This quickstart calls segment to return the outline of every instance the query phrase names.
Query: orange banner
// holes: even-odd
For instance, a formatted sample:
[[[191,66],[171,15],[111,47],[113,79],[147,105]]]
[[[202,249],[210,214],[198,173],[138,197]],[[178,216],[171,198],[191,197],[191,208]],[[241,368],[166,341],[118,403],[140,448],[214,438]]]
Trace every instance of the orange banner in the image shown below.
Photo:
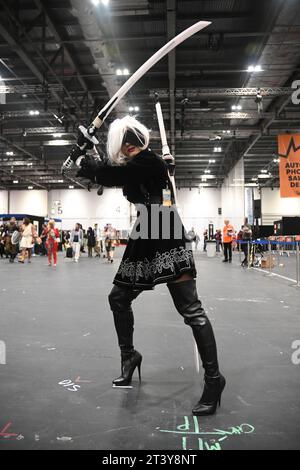
[[[280,163],[279,167],[280,173],[280,194],[282,198],[289,197],[300,197],[300,135],[292,134],[278,135],[278,152],[280,159]]]

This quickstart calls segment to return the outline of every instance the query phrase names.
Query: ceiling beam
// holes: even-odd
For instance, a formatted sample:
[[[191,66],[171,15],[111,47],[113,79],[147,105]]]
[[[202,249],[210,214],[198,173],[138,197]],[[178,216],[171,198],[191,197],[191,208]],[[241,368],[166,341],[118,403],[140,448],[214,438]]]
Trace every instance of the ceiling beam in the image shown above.
[[[46,21],[57,43],[62,43],[62,37],[59,31],[56,20],[54,19],[50,10],[47,6],[47,2],[44,0],[34,0],[35,3],[38,9],[45,15]],[[78,65],[75,61],[71,54],[70,49],[67,45],[64,45],[64,49],[63,52],[69,63],[76,73],[76,77],[83,89],[87,94],[90,100],[93,102],[93,98],[89,91],[88,87],[84,79],[80,75]]]

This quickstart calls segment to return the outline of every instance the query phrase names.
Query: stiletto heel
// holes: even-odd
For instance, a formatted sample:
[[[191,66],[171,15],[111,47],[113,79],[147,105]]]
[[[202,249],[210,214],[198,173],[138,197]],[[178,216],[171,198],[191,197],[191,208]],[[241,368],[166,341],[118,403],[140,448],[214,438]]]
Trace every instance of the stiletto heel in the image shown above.
[[[139,364],[138,363],[138,368],[139,380],[141,383],[141,367],[142,357]]]
[[[203,416],[215,414],[218,404],[221,405],[221,396],[226,384],[225,378],[221,374],[217,377],[205,377],[204,390],[201,398],[192,411],[194,415],[199,416]]]
[[[134,351],[131,353],[127,354],[122,358],[121,363],[121,375],[117,379],[113,380],[113,387],[130,387],[132,381],[132,377],[134,372],[137,367],[138,368],[139,378],[141,382],[141,369],[142,355],[138,351]]]

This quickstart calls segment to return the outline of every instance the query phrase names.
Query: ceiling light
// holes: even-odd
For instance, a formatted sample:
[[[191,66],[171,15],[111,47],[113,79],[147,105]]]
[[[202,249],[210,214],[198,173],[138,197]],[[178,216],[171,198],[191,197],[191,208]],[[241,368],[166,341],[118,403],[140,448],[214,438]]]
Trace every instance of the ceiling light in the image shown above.
[[[69,140],[59,139],[54,139],[56,140],[48,141],[44,141],[44,145],[51,146],[62,146],[71,145],[73,142]]]
[[[133,111],[137,112],[141,109],[137,106],[131,106],[128,108],[129,112],[133,112]]]
[[[13,156],[14,154],[14,152],[12,151],[7,151],[6,154],[6,156]]]
[[[74,189],[74,186],[73,185],[69,185],[69,189]]]
[[[33,186],[28,186],[28,190],[32,190],[33,188]]]
[[[62,134],[60,133],[55,133],[53,134],[52,134],[54,138],[61,138],[62,136]]]
[[[262,69],[261,65],[250,65],[247,70],[247,71],[251,73],[253,72],[258,73],[256,72],[261,72],[262,70]]]
[[[211,163],[215,163],[217,161],[213,159],[210,159],[209,161],[210,165]]]
[[[215,175],[206,174],[201,176],[202,181],[206,181],[208,179],[215,179]]]
[[[242,106],[240,105],[234,105],[231,107],[233,111],[240,111],[242,108]]]
[[[214,147],[214,151],[215,153],[219,153],[222,152],[222,148],[220,147]]]
[[[274,164],[275,163],[279,163],[280,161],[280,159],[279,158],[275,159],[277,158],[273,159]]]
[[[30,110],[29,113],[29,115],[34,116],[34,115],[38,115],[41,113],[37,110]]]
[[[24,98],[24,99],[28,97],[28,95],[24,93],[23,95],[22,93],[22,98]]]
[[[208,170],[203,171],[207,174],[212,173],[210,172],[212,171]]]
[[[17,180],[13,180],[13,184],[18,184],[20,182]]]
[[[130,74],[129,70],[126,68],[122,69],[117,69],[116,71],[116,75],[121,76],[126,76]]]
[[[265,174],[269,172],[267,171],[269,170],[263,169],[262,168],[261,173]]]
[[[33,163],[31,162],[26,164],[28,165],[26,166],[33,166]]]
[[[268,179],[273,175],[269,174],[260,174],[259,173],[258,178],[263,179]]]

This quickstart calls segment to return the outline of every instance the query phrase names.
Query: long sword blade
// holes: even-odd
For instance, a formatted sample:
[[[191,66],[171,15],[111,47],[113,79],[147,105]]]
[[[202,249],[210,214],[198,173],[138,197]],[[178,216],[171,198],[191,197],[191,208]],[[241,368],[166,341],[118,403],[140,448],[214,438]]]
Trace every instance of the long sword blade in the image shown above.
[[[94,128],[100,128],[103,122],[119,102],[128,92],[142,76],[160,60],[172,50],[191,36],[209,26],[212,22],[204,21],[199,21],[179,34],[174,38],[172,39],[159,50],[142,65],[123,85],[101,110],[96,118],[93,122]]]

